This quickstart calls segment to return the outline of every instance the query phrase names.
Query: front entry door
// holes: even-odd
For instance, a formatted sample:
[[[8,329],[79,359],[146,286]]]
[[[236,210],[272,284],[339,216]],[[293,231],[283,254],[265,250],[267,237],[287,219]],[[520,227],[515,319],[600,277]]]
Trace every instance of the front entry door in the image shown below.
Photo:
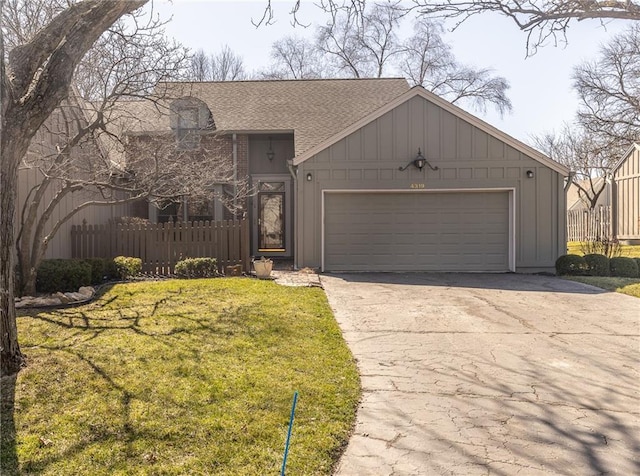
[[[266,189],[258,191],[258,252],[281,252],[285,251],[285,204],[284,183],[261,183],[260,187]]]
[[[271,177],[267,180],[260,180],[257,184],[257,193],[253,199],[253,222],[254,226],[253,239],[253,255],[258,256],[279,256],[288,257],[292,255],[290,224],[291,219],[290,188],[290,179],[279,180]]]

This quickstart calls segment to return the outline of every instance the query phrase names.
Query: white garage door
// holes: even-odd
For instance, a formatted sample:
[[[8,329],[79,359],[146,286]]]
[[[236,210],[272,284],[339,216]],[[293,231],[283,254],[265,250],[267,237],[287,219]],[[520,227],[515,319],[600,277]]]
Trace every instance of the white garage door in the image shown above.
[[[324,232],[324,270],[329,271],[509,271],[509,192],[384,193],[377,192],[357,193],[325,193]]]

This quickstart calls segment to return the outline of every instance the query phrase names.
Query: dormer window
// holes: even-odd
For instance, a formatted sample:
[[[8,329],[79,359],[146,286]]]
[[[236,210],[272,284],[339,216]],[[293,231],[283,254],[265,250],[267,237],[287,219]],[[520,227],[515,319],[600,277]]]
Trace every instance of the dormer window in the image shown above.
[[[171,109],[171,126],[175,133],[177,142],[177,146],[179,150],[197,150],[200,146],[200,137],[203,131],[215,129],[213,119],[210,111],[205,103],[195,98],[182,98],[173,102]]]
[[[198,121],[199,112],[197,107],[186,107],[178,110],[178,122],[176,130],[176,135],[178,143],[178,148],[182,150],[193,150],[199,148],[200,138],[200,129]]]

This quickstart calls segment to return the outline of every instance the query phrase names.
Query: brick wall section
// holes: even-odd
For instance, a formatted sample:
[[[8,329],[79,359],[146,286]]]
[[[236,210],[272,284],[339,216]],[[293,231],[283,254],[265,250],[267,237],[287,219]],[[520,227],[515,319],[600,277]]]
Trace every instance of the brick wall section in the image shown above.
[[[212,157],[216,158],[214,162],[219,168],[215,178],[218,182],[224,178],[232,176],[233,168],[233,135],[220,135],[212,133],[205,133],[200,136],[200,146],[197,150],[189,151],[176,151],[172,153],[173,158],[177,154],[181,155],[180,159],[191,163],[204,162],[203,168],[210,167]],[[175,137],[172,133],[165,135],[142,135],[130,136],[127,151],[130,163],[134,163],[136,157],[140,157],[160,144],[169,148],[175,144]],[[248,150],[249,144],[248,135],[239,133],[236,137],[237,155],[237,177],[241,181],[247,178],[249,169],[248,164]],[[242,218],[247,210],[248,199],[244,198],[241,202],[243,210],[236,216],[225,208],[224,219]],[[212,172],[203,170],[203,174]]]

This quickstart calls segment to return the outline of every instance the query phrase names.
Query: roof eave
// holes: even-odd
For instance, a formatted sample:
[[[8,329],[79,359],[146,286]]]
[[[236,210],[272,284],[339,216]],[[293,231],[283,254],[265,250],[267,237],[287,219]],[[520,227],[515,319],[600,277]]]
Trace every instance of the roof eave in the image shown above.
[[[622,156],[620,160],[611,168],[611,174],[615,173],[622,165],[635,150],[636,150],[640,151],[640,144],[634,142],[626,151]]]

